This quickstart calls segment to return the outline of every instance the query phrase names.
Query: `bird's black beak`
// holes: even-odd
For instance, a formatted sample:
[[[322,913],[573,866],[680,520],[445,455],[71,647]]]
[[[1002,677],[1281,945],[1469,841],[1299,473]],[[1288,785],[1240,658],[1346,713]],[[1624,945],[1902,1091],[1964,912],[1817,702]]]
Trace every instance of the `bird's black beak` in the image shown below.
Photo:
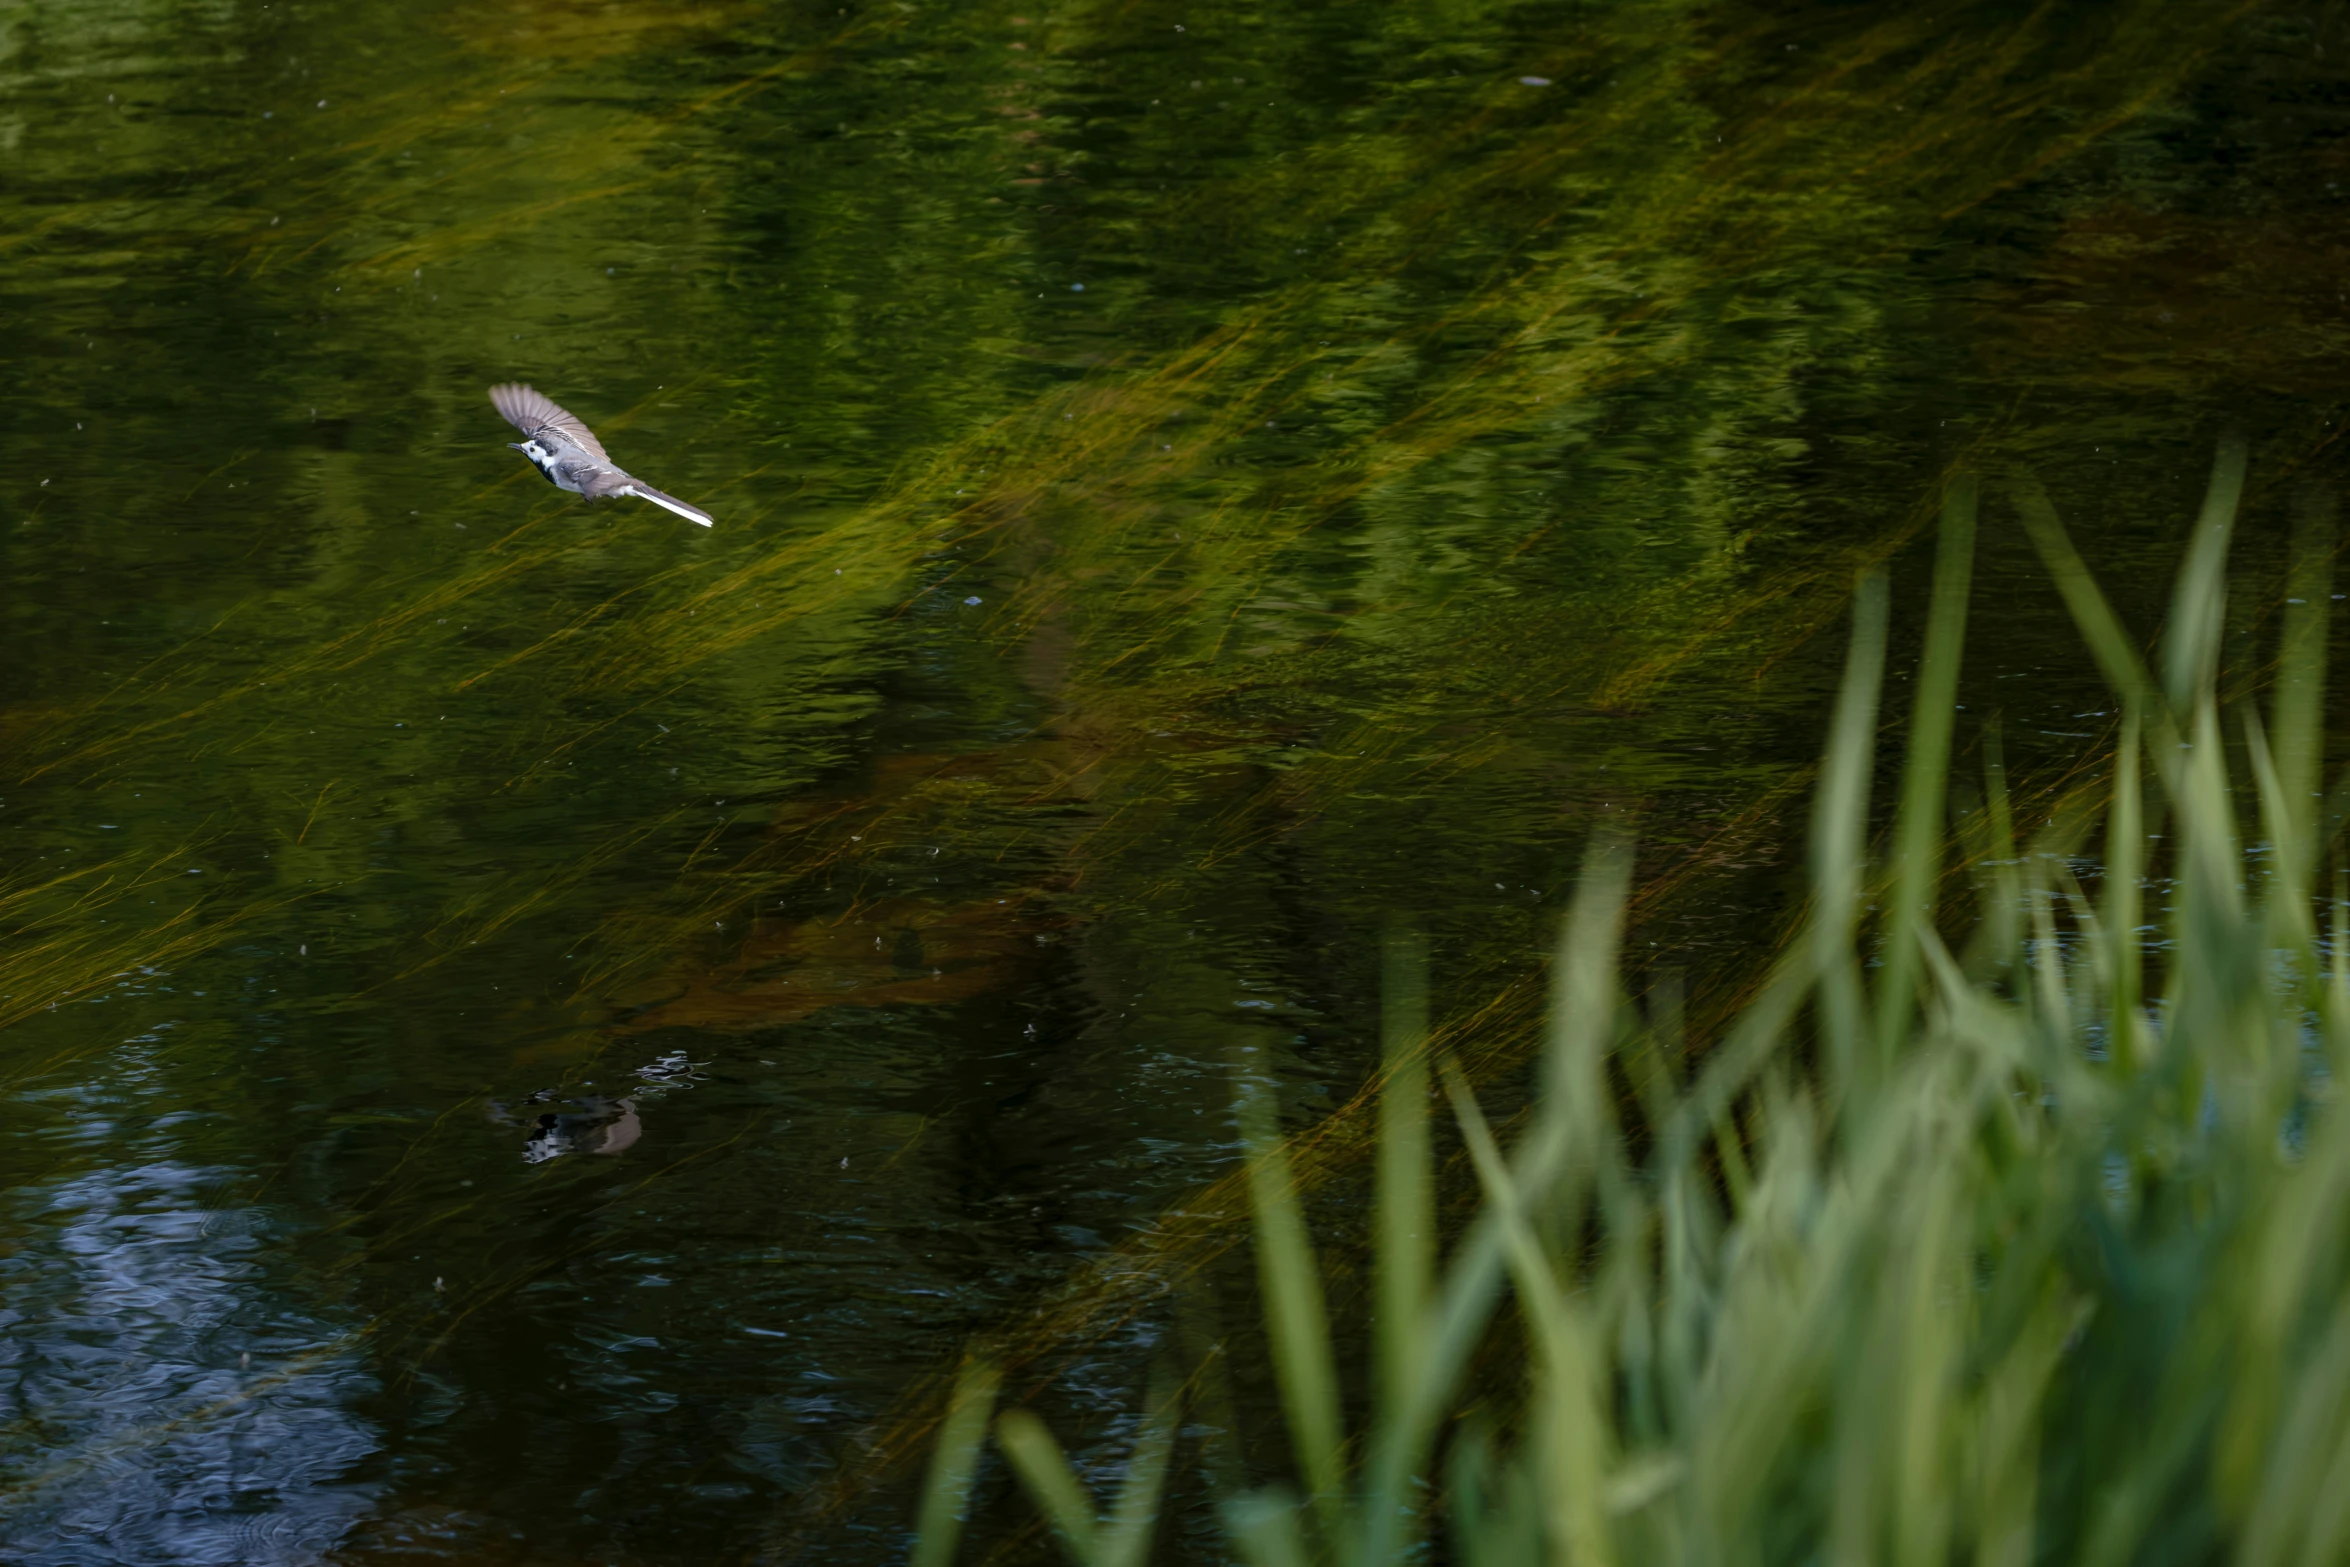
[[[525,450],[525,443],[507,443],[510,449],[519,450]]]

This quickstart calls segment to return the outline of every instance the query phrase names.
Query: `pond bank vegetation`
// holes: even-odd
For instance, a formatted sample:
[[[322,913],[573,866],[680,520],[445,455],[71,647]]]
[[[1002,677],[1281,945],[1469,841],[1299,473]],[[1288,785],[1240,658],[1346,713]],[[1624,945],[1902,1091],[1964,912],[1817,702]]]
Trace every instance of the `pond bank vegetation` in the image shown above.
[[[1217,1349],[1189,1364],[1171,1349],[1119,1462],[1095,1467],[1115,1497],[1106,1518],[1037,1414],[998,1401],[993,1362],[974,1356],[938,1436],[914,1559],[949,1562],[973,1484],[1002,1486],[986,1436],[1076,1562],[1117,1567],[1146,1560],[1170,1475],[1195,1458],[1234,1549],[1258,1567],[1397,1562],[1440,1533],[1459,1562],[2125,1562],[2227,1555],[2249,1563],[2331,1562],[2350,1549],[2350,1251],[2339,1215],[2350,1180],[2350,1127],[2332,1103],[2350,1048],[2350,887],[2322,875],[2340,813],[2319,787],[2333,516],[2323,493],[2305,496],[2268,704],[2221,699],[2224,570],[2246,459],[2225,444],[2177,587],[2157,669],[2141,658],[2027,474],[1993,487],[2022,519],[2116,695],[2120,734],[2099,788],[2019,844],[1993,744],[1981,793],[1951,811],[1948,764],[1978,498],[1971,478],[1952,481],[1893,823],[1878,854],[1867,837],[1889,614],[1882,578],[1861,578],[1843,687],[1816,787],[1807,911],[1762,988],[1702,1050],[1683,1037],[1674,986],[1628,995],[1621,950],[1631,860],[1621,837],[1596,836],[1558,948],[1542,1079],[1522,1117],[1496,1125],[1451,1051],[1430,1052],[1411,944],[1391,950],[1389,1053],[1380,1086],[1365,1366],[1341,1363],[1358,1329],[1336,1309],[1262,1074],[1240,1073],[1263,1337],[1287,1439],[1244,1480]],[[1474,1176],[1474,1206],[1440,1221],[1438,1141],[1456,1139]]]

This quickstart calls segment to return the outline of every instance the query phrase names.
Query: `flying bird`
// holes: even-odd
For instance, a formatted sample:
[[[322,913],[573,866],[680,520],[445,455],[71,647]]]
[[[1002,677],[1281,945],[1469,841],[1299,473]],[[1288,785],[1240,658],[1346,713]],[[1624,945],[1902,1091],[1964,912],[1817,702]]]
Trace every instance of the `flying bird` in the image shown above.
[[[635,478],[613,464],[599,441],[582,421],[527,384],[509,383],[490,387],[489,397],[501,415],[525,435],[524,441],[507,444],[523,453],[554,485],[593,500],[617,496],[632,496],[652,502],[704,527],[712,526],[714,520],[706,513]]]

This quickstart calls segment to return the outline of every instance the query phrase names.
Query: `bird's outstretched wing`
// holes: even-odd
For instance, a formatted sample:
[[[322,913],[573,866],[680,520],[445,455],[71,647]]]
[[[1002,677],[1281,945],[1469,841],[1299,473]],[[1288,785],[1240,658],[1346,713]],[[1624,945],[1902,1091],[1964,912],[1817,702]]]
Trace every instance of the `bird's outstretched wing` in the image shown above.
[[[500,414],[529,438],[547,429],[583,449],[599,462],[610,464],[610,459],[598,440],[582,421],[527,384],[507,383],[491,387],[488,395]]]

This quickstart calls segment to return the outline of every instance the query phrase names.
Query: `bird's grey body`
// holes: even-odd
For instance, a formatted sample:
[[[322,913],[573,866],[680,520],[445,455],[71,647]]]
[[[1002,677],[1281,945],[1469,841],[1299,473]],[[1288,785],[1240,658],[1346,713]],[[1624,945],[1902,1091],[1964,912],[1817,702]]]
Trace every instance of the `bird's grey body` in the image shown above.
[[[708,514],[631,476],[612,463],[601,444],[584,423],[527,384],[509,383],[491,387],[489,395],[500,414],[524,434],[525,440],[509,445],[522,452],[555,486],[592,500],[631,495],[651,502],[706,527],[714,522]]]

